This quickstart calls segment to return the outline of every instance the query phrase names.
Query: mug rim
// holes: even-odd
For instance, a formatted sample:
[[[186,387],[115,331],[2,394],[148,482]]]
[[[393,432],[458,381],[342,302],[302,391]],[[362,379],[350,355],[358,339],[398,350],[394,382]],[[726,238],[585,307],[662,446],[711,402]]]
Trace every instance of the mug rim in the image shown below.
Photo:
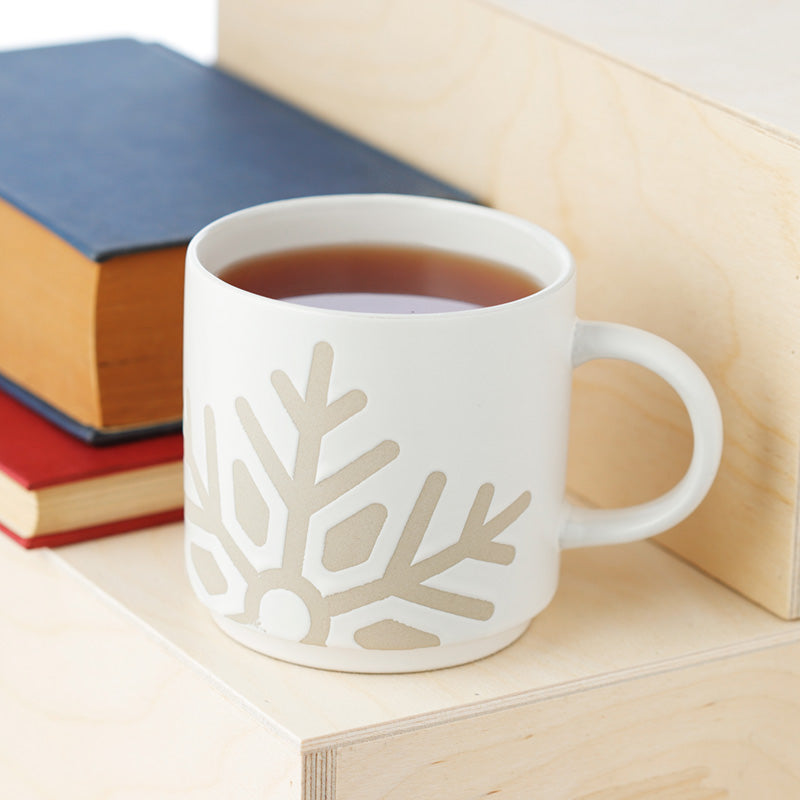
[[[234,211],[208,223],[193,236],[187,248],[186,268],[196,268],[204,279],[212,281],[219,288],[236,296],[245,296],[267,304],[314,316],[332,316],[337,318],[402,320],[415,319],[460,318],[499,313],[509,309],[541,302],[558,291],[572,280],[575,274],[575,260],[568,247],[556,236],[545,228],[516,215],[478,203],[420,195],[392,193],[347,193],[341,194],[311,195],[266,202]],[[459,214],[492,220],[531,237],[553,255],[559,266],[559,274],[535,293],[507,302],[474,308],[418,314],[411,312],[380,312],[333,309],[292,303],[280,298],[272,298],[235,286],[221,278],[202,262],[198,250],[204,242],[217,231],[235,221],[296,207],[301,209],[354,206],[362,203],[396,205],[419,208],[427,206],[432,210],[457,210]]]

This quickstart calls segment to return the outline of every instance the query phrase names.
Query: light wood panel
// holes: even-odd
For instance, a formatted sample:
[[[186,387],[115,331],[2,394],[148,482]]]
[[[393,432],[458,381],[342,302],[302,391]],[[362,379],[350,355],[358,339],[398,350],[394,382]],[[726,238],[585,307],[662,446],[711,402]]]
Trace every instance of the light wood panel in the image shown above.
[[[800,764],[796,752],[800,734],[800,644],[795,643],[696,667],[522,705],[493,715],[429,727],[423,731],[341,747],[335,768],[337,797],[353,800],[459,800],[470,798],[574,800],[748,800],[761,797],[789,800],[800,792]]]
[[[58,558],[112,602],[140,620],[182,659],[196,667],[264,723],[314,750],[369,736],[386,735],[458,718],[515,706],[524,698],[533,701],[712,660],[750,648],[772,645],[800,638],[800,624],[781,621],[649,543],[565,552],[557,596],[517,643],[493,657],[456,668],[409,675],[348,675],[285,664],[246,649],[222,633],[193,595],[184,574],[182,523],[158,529],[60,548]]]
[[[782,617],[800,614],[800,560],[796,526],[800,398],[796,318],[800,300],[800,158],[796,138],[733,112],[513,14],[477,0],[398,0],[289,3],[284,0],[221,0],[220,7],[220,64],[369,140],[472,191],[488,203],[537,221],[563,238],[578,258],[580,315],[640,325],[673,341],[699,362],[719,394],[726,426],[726,445],[719,479],[699,512],[660,541]],[[690,441],[687,419],[676,397],[658,380],[638,370],[598,362],[576,372],[570,488],[600,506],[622,505],[654,496],[675,481],[687,463]]]
[[[800,736],[800,623],[779,620],[650,543],[565,553],[561,586],[553,604],[537,618],[521,640],[500,653],[470,665],[417,675],[358,675],[326,672],[282,663],[245,649],[222,634],[190,591],[182,562],[182,524],[47,551],[27,552],[0,540],[0,794],[22,798],[257,797],[279,800],[422,800],[426,798],[537,797],[594,800],[748,798],[755,796],[792,800],[800,791],[800,764],[795,757]]]
[[[797,7],[792,0],[725,0],[721,3],[675,0],[667,5],[632,3],[627,0],[606,0],[601,4],[577,0],[486,0],[563,36],[568,37],[716,104],[797,137],[800,130],[800,63],[796,56]]]
[[[0,796],[19,800],[112,800],[143,798],[150,800],[226,800],[233,797],[258,797],[267,800],[293,800],[300,797],[300,763],[292,746],[211,689],[207,681],[156,644],[135,621],[107,608],[94,593],[63,570],[48,551],[26,552],[0,536]]]

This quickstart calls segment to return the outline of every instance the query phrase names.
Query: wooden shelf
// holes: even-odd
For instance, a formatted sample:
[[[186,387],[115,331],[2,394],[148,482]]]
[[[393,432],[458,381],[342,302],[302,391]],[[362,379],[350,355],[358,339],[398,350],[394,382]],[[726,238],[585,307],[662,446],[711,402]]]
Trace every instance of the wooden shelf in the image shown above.
[[[330,673],[278,662],[243,648],[220,632],[190,592],[182,561],[181,524],[48,551],[26,552],[0,541],[0,639],[4,644],[0,667],[0,795],[18,798],[183,797],[250,797],[349,800],[504,797],[603,800],[634,798],[796,797],[800,791],[800,712],[800,623],[780,621],[651,543],[566,552],[558,596],[516,645],[472,665],[428,673],[394,676]]]

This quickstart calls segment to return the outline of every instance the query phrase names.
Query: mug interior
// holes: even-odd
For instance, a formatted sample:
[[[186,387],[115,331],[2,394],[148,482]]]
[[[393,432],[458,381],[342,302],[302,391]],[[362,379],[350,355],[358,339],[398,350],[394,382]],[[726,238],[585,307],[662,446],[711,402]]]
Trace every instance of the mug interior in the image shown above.
[[[242,210],[217,220],[199,232],[190,243],[189,254],[208,273],[216,275],[235,262],[268,253],[334,245],[365,244],[425,247],[502,263],[532,276],[542,288],[534,297],[567,281],[573,270],[572,258],[566,247],[555,236],[525,220],[487,207],[456,201],[404,195],[331,195],[278,201]]]

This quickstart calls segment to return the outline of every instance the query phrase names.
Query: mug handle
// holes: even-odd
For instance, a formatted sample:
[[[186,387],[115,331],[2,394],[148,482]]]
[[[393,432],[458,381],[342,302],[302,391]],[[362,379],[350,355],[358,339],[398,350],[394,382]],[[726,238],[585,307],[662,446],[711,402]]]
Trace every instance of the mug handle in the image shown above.
[[[694,439],[691,463],[683,478],[670,490],[652,501],[619,509],[587,509],[567,504],[567,514],[560,538],[561,548],[622,543],[649,537],[672,527],[685,518],[697,507],[708,491],[714,479],[720,462],[723,440],[722,419],[718,402],[710,383],[700,369],[683,351],[658,336],[633,327],[611,323],[577,321],[573,343],[572,358],[574,368],[592,359],[609,358],[626,360],[647,368],[668,382],[677,392],[689,413]]]

